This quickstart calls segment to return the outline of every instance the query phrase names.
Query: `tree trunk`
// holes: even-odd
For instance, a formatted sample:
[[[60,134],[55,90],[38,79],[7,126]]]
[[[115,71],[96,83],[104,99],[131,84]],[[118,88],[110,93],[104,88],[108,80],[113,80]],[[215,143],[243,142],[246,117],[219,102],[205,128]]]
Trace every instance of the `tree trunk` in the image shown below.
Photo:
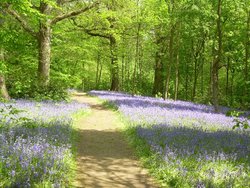
[[[133,75],[132,82],[132,95],[136,94],[137,92],[137,72],[138,58],[137,59],[138,49],[136,44],[136,55],[134,63]]]
[[[174,100],[177,100],[178,96],[179,84],[179,54],[180,38],[180,32],[177,32],[176,41],[176,45],[177,43],[175,51],[176,52],[175,57],[176,55],[175,71],[175,85],[174,96]],[[181,26],[180,23],[179,26]]]
[[[162,81],[164,81],[163,72],[163,68],[162,57],[161,52],[156,52],[155,59],[155,69],[154,80],[153,89],[153,93],[152,93],[154,96],[160,93],[163,95],[164,82]]]
[[[189,78],[189,67],[188,62],[190,61],[185,61],[185,100],[188,100],[188,92]]]
[[[50,68],[51,50],[51,30],[50,26],[46,26],[45,24],[41,24],[38,38],[39,52],[39,56],[38,75],[38,85],[43,87],[47,87],[49,83]]]
[[[0,73],[0,99],[1,97],[7,100],[11,99],[10,98],[10,97],[9,95],[6,87],[4,75]],[[0,61],[4,62],[4,52],[2,48],[0,48]]]
[[[244,104],[248,102],[247,100],[249,96],[250,84],[248,82],[249,80],[248,76],[249,78],[248,62],[249,64],[249,56],[250,40],[250,11],[248,10],[247,22],[246,27],[246,33],[247,31],[246,35],[245,50],[245,60],[244,77],[244,88],[243,92],[245,93],[243,93],[244,99]]]
[[[198,60],[196,56],[194,59],[194,78],[193,87],[192,96],[192,100],[193,102],[196,96],[197,81],[198,77],[198,72],[197,67],[198,61],[197,63]]]
[[[234,73],[235,73],[234,69],[231,69],[231,83],[230,94],[231,92],[230,99],[230,106],[233,106],[234,102]]]
[[[110,45],[111,61],[111,86],[110,90],[113,91],[118,91],[119,89],[119,67],[117,53],[117,48],[116,39],[112,36],[110,36]]]
[[[0,75],[0,99],[1,97],[7,100],[11,99],[10,98],[10,97],[7,90],[5,82],[5,79],[3,75]]]
[[[218,46],[215,51],[217,53],[213,54],[215,55],[213,63],[212,74],[212,79],[213,83],[212,87],[213,93],[213,103],[215,111],[218,112],[219,110],[219,77],[218,72],[219,74],[219,68],[221,60],[222,48],[222,31],[221,24],[222,0],[218,0],[217,11],[218,18],[217,19],[217,32],[216,39],[217,37]]]
[[[50,73],[51,49],[51,43],[52,31],[51,26],[50,19],[46,19],[45,21],[41,20],[40,21],[40,25],[38,34],[37,38],[38,42],[39,62],[38,67],[38,85],[41,87],[46,88],[49,84],[50,76],[49,78]],[[41,2],[40,7],[40,11],[42,14],[49,15],[51,11],[51,6],[44,2]]]
[[[171,23],[170,33],[169,46],[169,63],[167,75],[166,82],[166,87],[165,92],[164,99],[167,99],[169,96],[169,88],[170,80],[171,72],[173,61],[173,50],[174,42],[173,44],[174,40],[173,42],[174,38],[174,27]]]
[[[203,99],[204,93],[204,56],[202,59],[201,72],[201,93]]]
[[[98,89],[99,89],[99,81],[100,79],[99,78],[101,65],[101,61],[100,63],[101,59],[100,52],[98,52],[97,56],[97,60],[96,75],[95,88]]]
[[[101,82],[102,72],[103,66],[101,62],[100,63],[100,67],[98,79],[98,87],[99,89],[99,85]]]
[[[139,66],[140,62],[140,48],[139,50],[140,42],[140,37],[141,23],[138,23],[136,35],[136,44],[135,61],[134,67],[133,78],[133,89],[132,94],[136,94],[137,92],[139,79],[138,81],[138,71],[140,64]],[[138,20],[137,20],[138,22],[140,21]],[[138,1],[137,2],[138,4]]]
[[[226,72],[226,85],[225,92],[227,97],[228,97],[229,89],[229,77],[230,63],[230,59],[231,58],[227,57],[227,61]]]
[[[205,57],[204,52],[205,54],[206,42],[206,38],[204,38],[204,41],[202,45],[203,50],[202,48],[202,54],[203,54],[201,58],[201,93],[203,100],[204,98],[204,69]]]
[[[121,60],[122,65],[122,69],[121,82],[121,86],[120,86],[122,91],[126,90],[125,89],[124,87],[124,83],[125,69],[125,65],[126,67],[125,62],[125,56],[123,53],[122,58],[122,62]]]
[[[125,66],[126,70],[127,71],[125,71],[127,75],[125,76],[126,80],[124,81],[128,84],[126,84],[127,90],[131,91],[129,90],[131,89],[130,74],[130,68],[131,64],[130,66],[131,60],[130,58],[132,58],[128,55],[126,59],[126,68]]]
[[[167,73],[166,82],[165,92],[164,96],[164,100],[168,98],[169,96],[169,86],[170,82],[171,70],[173,62],[173,58],[174,42],[174,38],[175,30],[174,26],[175,26],[173,18],[173,14],[175,7],[175,2],[174,0],[170,0],[170,1],[169,5],[167,1],[166,2],[168,5],[168,11],[170,15],[170,23],[169,43],[169,64]]]
[[[175,95],[174,100],[177,100],[178,96],[179,82],[179,55],[177,51],[176,60],[175,75]]]
[[[52,7],[50,1],[40,0],[41,1],[31,3],[30,0],[30,8],[33,8],[39,11],[40,16],[39,17],[39,26],[36,30],[32,27],[34,24],[34,20],[27,17],[27,16],[19,14],[18,11],[13,10],[11,5],[6,10],[6,12],[18,21],[25,31],[27,31],[31,36],[35,37],[38,43],[38,71],[37,69],[38,85],[41,87],[47,87],[49,84],[50,67],[51,45],[51,41],[52,31],[51,26],[65,19],[75,17],[97,6],[100,3],[97,1],[88,6],[73,11],[65,12],[67,13],[60,12],[59,14],[59,10],[62,10],[62,6],[65,6],[64,3],[71,3],[71,1],[64,2],[60,1],[55,2]],[[54,15],[58,10],[58,14]]]
[[[81,71],[81,76],[82,74],[81,79],[82,83],[81,84],[81,89],[84,93],[85,89],[85,85],[86,77],[85,71],[86,72],[85,68],[85,64],[83,61],[82,63],[81,66],[82,64]]]

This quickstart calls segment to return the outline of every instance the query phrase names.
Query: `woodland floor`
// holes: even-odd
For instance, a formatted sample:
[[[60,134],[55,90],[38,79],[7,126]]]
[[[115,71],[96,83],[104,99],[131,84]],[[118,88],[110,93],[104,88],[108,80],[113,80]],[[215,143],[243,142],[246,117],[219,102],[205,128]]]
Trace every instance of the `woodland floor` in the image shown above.
[[[77,172],[74,184],[75,187],[94,188],[104,187],[107,188],[136,188],[157,187],[153,182],[152,178],[150,178],[146,170],[141,167],[134,154],[133,149],[129,146],[120,130],[123,125],[119,118],[117,113],[104,107],[96,98],[90,97],[85,94],[81,94],[79,93],[72,98],[75,100],[89,104],[91,108],[91,114],[79,120],[76,126],[80,133],[80,137],[78,145],[77,168]]]

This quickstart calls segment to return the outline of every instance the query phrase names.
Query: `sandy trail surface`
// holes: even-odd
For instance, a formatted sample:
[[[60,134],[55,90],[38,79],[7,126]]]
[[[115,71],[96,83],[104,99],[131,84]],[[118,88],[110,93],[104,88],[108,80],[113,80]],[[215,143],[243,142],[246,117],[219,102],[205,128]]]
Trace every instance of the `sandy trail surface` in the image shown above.
[[[83,93],[78,93],[72,97],[77,101],[89,104],[91,108],[91,114],[79,120],[76,126],[80,133],[80,137],[78,145],[77,170],[75,181],[73,184],[74,187],[95,188],[103,187],[108,188],[143,188],[148,187],[152,188],[157,187],[153,182],[155,182],[149,176],[146,170],[141,167],[140,164],[134,155],[133,149],[128,145],[120,130],[123,125],[117,113],[104,107],[96,98],[90,97]]]

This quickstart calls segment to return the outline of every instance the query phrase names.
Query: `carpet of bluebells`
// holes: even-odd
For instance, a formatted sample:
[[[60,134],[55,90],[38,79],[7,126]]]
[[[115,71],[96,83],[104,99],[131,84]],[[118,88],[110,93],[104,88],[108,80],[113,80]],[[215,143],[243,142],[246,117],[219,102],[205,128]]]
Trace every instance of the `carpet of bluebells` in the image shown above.
[[[0,183],[0,187],[34,187],[38,186],[45,187],[63,187],[69,185],[69,174],[73,159],[72,148],[73,145],[72,134],[74,130],[72,126],[74,114],[86,111],[88,107],[87,105],[74,102],[69,103],[65,102],[35,102],[24,100],[17,100],[9,103],[0,103]]]
[[[125,119],[135,130],[136,137],[138,137],[145,141],[150,147],[156,157],[157,162],[154,172],[162,182],[162,186],[181,187],[250,187],[250,133],[249,129],[232,129],[235,124],[234,117],[229,117],[224,114],[230,109],[226,108],[221,108],[221,113],[214,113],[213,107],[205,105],[182,101],[164,100],[155,98],[136,96],[121,93],[102,91],[93,91],[89,93],[112,103],[118,107],[118,111],[123,115]],[[155,161],[149,161],[152,165]],[[241,117],[243,122],[245,117]]]

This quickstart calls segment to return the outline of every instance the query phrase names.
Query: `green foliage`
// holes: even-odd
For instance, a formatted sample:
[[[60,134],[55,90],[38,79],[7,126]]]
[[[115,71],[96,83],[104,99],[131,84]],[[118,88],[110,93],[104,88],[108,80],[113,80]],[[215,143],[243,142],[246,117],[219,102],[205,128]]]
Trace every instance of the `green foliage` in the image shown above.
[[[178,99],[191,100],[195,102],[206,103],[211,102],[211,64],[214,60],[214,50],[217,45],[216,32],[216,20],[217,16],[216,1],[183,1],[185,0],[175,1],[172,8],[170,1],[157,1],[153,0],[143,1],[121,1],[115,0],[111,2],[105,0],[100,3],[98,8],[89,10],[87,14],[83,14],[75,18],[59,22],[53,28],[51,67],[50,76],[53,87],[58,88],[58,94],[51,87],[42,90],[36,86],[38,61],[37,41],[24,30],[13,17],[5,12],[5,8],[1,6],[0,21],[1,26],[0,35],[0,44],[5,52],[5,60],[0,63],[0,74],[5,74],[7,86],[12,97],[56,99],[65,98],[61,88],[76,88],[84,90],[99,89],[105,90],[110,89],[111,67],[111,57],[109,36],[116,38],[119,67],[120,90],[132,93],[137,92],[141,95],[152,95],[154,79],[156,58],[156,52],[160,52],[163,69],[163,83],[164,89],[169,66],[169,39],[171,26],[174,26],[173,63],[170,73],[170,83],[169,94],[170,98],[175,98],[176,70],[178,68],[179,82]],[[223,51],[219,74],[220,104],[224,105],[249,109],[250,100],[249,95],[250,90],[249,77],[245,80],[247,42],[250,36],[247,37],[248,2],[244,0],[232,1],[225,0],[222,7],[223,37],[222,45]],[[39,22],[47,19],[48,15],[42,14],[35,8],[40,6],[40,1],[19,1],[5,0],[0,4],[10,3],[13,10],[20,14],[30,28],[36,32],[39,30]],[[84,2],[70,3],[66,1],[55,1],[49,0],[45,1],[54,9],[49,13],[51,18],[61,13],[76,10],[83,7]],[[179,65],[176,67],[177,55],[179,59]],[[76,27],[75,22],[81,27]]]
[[[22,110],[16,108],[11,105],[5,104],[3,108],[0,108],[0,117],[1,115],[0,124],[0,128],[6,128],[8,129],[14,126],[22,125],[25,126],[30,126],[31,124],[31,119],[28,118],[21,115],[21,114],[26,111]],[[10,121],[11,123],[11,124],[9,123]]]
[[[157,98],[163,98],[163,94],[160,92],[159,92],[154,96]]]
[[[250,118],[244,117],[244,113],[239,111],[231,110],[232,111],[228,111],[226,114],[227,116],[231,116],[234,117],[233,123],[234,121],[235,125],[233,127],[233,129],[240,129],[242,130],[250,128],[250,126],[249,122]]]
[[[19,82],[15,82],[15,83],[11,88],[9,91],[10,95],[14,98],[18,98],[33,99],[38,101],[47,100],[53,100],[57,101],[68,100],[68,94],[65,87],[57,83],[55,83],[51,82],[49,86],[45,88],[39,87],[35,81],[35,83],[31,81],[27,81],[26,83]]]
[[[248,123],[248,119],[246,118],[236,118],[234,119],[235,125],[234,124],[233,129],[239,128],[242,129],[246,129],[250,128],[250,124]]]
[[[5,64],[5,62],[0,60],[0,75],[2,75],[6,73],[7,72],[7,68]]]

